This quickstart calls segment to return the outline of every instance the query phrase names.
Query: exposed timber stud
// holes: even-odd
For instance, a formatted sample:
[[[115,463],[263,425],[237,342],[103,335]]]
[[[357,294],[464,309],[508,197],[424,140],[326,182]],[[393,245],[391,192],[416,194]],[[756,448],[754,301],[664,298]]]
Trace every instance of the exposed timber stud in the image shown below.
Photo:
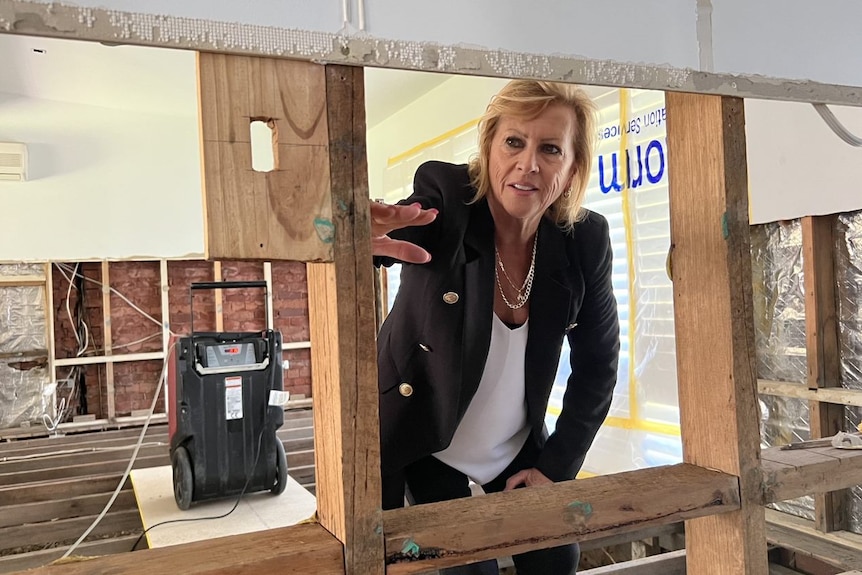
[[[807,381],[809,389],[840,387],[841,367],[836,300],[836,280],[834,272],[834,243],[833,232],[836,221],[835,216],[802,217],[804,287],[805,295],[807,366]],[[847,490],[815,494],[815,523],[818,529],[825,532],[846,529]],[[844,430],[844,406],[816,401],[810,401],[810,429],[812,439],[829,437]]]
[[[768,568],[765,540],[765,520],[762,506],[759,433],[756,385],[746,158],[743,101],[735,98],[677,93],[666,93],[672,264],[680,413],[684,461],[739,476],[741,505],[737,512],[687,521],[687,566],[689,575],[722,574],[766,575]]]
[[[381,506],[374,283],[371,260],[369,199],[366,162],[363,69],[342,66],[325,66],[326,119],[329,131],[329,163],[332,221],[334,228],[332,248],[333,263],[307,263],[308,277],[315,433],[316,485],[319,521],[345,545],[345,574],[384,575],[384,550]]]

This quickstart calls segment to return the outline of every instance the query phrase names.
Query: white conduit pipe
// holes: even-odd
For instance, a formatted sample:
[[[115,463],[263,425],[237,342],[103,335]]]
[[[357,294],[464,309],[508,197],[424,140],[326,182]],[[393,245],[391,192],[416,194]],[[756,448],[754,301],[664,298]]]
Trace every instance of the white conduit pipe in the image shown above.
[[[849,132],[840,122],[829,108],[824,104],[812,104],[820,116],[839,138],[850,145],[856,147],[862,147],[862,139]]]

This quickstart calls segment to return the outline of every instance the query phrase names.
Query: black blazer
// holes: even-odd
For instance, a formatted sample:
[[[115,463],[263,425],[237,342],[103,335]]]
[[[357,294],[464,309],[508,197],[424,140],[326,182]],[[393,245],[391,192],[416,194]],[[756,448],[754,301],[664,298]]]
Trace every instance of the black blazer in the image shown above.
[[[476,190],[470,185],[467,166],[428,161],[415,174],[413,195],[402,203],[420,202],[425,208],[436,208],[440,213],[431,225],[398,230],[389,235],[421,245],[433,255],[429,264],[403,266],[400,290],[378,337],[378,355],[382,474],[394,473],[411,462],[447,447],[479,384],[489,350],[495,285],[494,223],[485,199],[468,205]],[[608,411],[617,374],[619,331],[616,303],[611,286],[612,255],[607,222],[601,215],[590,212],[567,233],[548,218],[542,218],[539,230],[534,281],[531,295],[525,365],[526,396],[531,438],[541,450],[534,466],[555,482],[575,477],[597,432]],[[555,432],[549,437],[543,421],[560,356],[563,337],[567,335],[572,350],[570,374]],[[391,265],[394,260],[376,257],[376,264]]]

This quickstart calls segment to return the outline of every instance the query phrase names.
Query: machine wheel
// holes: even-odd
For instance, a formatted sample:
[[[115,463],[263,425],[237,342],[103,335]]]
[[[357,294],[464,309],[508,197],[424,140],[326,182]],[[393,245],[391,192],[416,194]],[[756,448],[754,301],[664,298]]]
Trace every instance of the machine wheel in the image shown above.
[[[173,482],[175,501],[180,510],[185,510],[189,509],[191,505],[194,485],[190,456],[184,446],[178,446],[172,454]]]
[[[275,439],[276,447],[276,480],[270,490],[272,494],[279,495],[285,490],[287,482],[287,463],[285,450],[282,441],[276,437]]]

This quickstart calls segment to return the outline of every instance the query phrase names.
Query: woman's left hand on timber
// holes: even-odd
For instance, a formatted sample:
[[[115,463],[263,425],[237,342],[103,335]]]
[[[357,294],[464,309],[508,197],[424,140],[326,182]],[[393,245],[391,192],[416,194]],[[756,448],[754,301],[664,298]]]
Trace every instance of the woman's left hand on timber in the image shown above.
[[[507,481],[504,491],[512,490],[523,485],[524,486],[529,487],[541,485],[547,485],[553,483],[552,481],[543,474],[537,468],[530,468],[518,472],[511,476]]]
[[[390,205],[378,202],[371,202],[371,219],[372,251],[374,256],[387,256],[404,262],[421,264],[430,261],[431,257],[427,251],[417,245],[407,242],[390,238],[387,234],[393,230],[413,226],[429,225],[436,217],[438,212],[435,208],[424,210],[419,202],[407,205]]]

